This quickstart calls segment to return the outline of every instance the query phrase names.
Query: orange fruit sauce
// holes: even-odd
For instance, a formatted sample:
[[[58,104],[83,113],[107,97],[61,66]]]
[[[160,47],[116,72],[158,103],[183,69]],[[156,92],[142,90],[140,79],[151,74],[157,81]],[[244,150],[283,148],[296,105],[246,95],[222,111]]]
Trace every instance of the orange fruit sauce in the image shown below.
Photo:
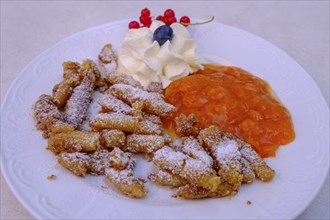
[[[269,85],[263,80],[253,75],[242,69],[235,67],[206,64],[204,70],[200,70],[191,75],[174,81],[168,86],[164,92],[166,101],[177,107],[177,112],[170,117],[163,120],[164,125],[166,129],[173,132],[175,129],[175,117],[182,113],[186,115],[193,113],[198,119],[202,128],[208,127],[211,125],[215,125],[219,127],[224,131],[231,133],[252,145],[252,146],[261,157],[274,157],[276,151],[280,145],[284,145],[292,142],[295,138],[295,134],[291,117],[289,112],[274,95]]]

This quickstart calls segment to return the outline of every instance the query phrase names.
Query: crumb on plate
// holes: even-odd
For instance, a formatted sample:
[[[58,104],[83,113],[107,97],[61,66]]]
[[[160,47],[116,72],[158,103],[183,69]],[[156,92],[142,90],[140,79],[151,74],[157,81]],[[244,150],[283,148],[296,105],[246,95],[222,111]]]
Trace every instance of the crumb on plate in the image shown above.
[[[46,178],[49,180],[54,180],[58,177],[57,176],[53,174],[49,176]]]

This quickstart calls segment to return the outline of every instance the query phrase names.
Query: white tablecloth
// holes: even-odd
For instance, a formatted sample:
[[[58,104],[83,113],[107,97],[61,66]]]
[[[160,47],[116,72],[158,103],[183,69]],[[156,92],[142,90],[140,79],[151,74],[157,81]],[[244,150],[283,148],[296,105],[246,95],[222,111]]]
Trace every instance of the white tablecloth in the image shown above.
[[[235,1],[231,2],[199,1],[166,2],[152,1],[146,2],[122,1],[118,2],[96,1],[42,1],[1,1],[1,102],[14,79],[27,64],[36,56],[60,40],[76,32],[101,24],[132,17],[138,17],[141,9],[147,7],[151,9],[153,14],[161,14],[166,8],[173,8],[178,14],[207,19],[214,15],[217,21],[246,30],[257,35],[278,46],[299,63],[312,77],[319,87],[329,105],[329,2],[325,1],[291,1],[287,2],[271,1],[267,2]],[[10,190],[1,174],[1,219],[33,219],[32,215],[21,205]],[[329,175],[327,180],[312,204],[304,212],[298,219],[329,219]]]

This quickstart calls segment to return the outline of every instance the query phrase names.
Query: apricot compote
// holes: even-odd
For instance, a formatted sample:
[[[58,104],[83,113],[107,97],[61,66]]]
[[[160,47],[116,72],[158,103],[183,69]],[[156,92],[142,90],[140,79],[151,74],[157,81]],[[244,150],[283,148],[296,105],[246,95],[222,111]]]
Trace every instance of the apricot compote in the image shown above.
[[[197,71],[193,74],[175,81],[170,84],[164,92],[165,97],[168,102],[176,106],[178,110],[172,117],[164,119],[164,126],[170,130],[174,130],[175,126],[174,118],[181,113],[187,115],[194,113],[199,120],[202,128],[212,125],[218,126],[224,131],[229,132],[249,143],[263,157],[275,156],[275,152],[280,145],[284,145],[294,141],[295,135],[292,120],[289,112],[274,95],[269,85],[263,80],[255,76],[240,68],[229,66],[221,66],[210,64],[206,64],[204,70]]]

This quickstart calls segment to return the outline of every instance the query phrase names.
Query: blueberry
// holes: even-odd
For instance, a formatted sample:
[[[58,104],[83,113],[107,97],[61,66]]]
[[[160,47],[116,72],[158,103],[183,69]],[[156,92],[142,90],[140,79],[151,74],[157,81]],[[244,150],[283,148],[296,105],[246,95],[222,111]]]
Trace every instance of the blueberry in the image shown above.
[[[153,39],[157,41],[161,47],[167,40],[171,40],[173,36],[173,31],[171,27],[166,25],[162,25],[155,30],[153,35]]]

